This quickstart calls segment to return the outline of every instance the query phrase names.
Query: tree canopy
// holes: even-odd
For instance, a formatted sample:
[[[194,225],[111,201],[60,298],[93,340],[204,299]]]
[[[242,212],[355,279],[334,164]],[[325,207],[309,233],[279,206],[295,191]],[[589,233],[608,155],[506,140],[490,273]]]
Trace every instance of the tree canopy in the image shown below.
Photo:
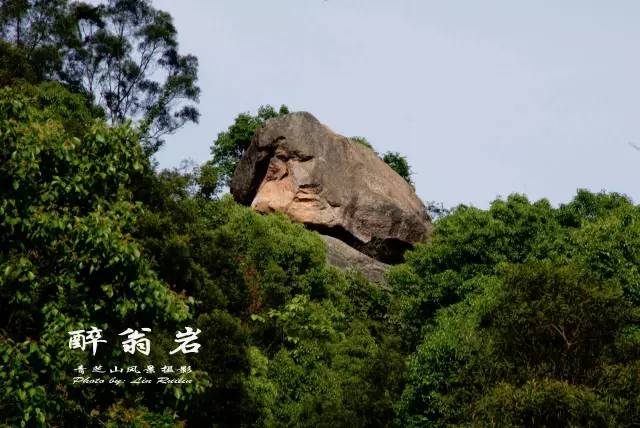
[[[146,161],[136,140],[136,135],[129,127],[109,128],[99,120],[93,120],[83,97],[71,95],[56,84],[48,84],[25,93],[15,89],[0,89],[0,130],[4,138],[0,151],[0,217],[0,298],[3,308],[0,314],[0,380],[4,386],[0,389],[0,420],[15,426],[32,421],[39,425],[54,421],[77,425],[89,425],[91,409],[113,404],[117,398],[126,399],[129,393],[123,390],[114,397],[75,387],[67,379],[78,365],[90,364],[85,354],[68,352],[66,344],[67,333],[89,323],[107,331],[127,323],[153,325],[158,335],[190,317],[189,300],[169,289],[152,269],[149,261],[142,257],[140,245],[131,239],[132,228],[141,207],[131,201],[128,183],[143,170]],[[102,364],[122,356],[115,351],[102,354]],[[167,404],[169,399],[158,398],[157,404]]]
[[[51,82],[34,86],[26,83],[3,89],[0,99],[0,129],[4,143],[0,151],[0,239],[0,364],[0,420],[10,426],[91,425],[120,426],[135,423],[153,426],[359,426],[634,426],[640,417],[638,366],[640,347],[637,325],[640,320],[640,210],[621,194],[580,191],[572,202],[554,209],[546,200],[531,202],[521,194],[494,201],[488,211],[462,205],[437,220],[432,240],[407,253],[405,262],[394,266],[387,275],[388,288],[370,284],[359,273],[345,273],[327,265],[324,245],[318,235],[280,215],[261,216],[227,197],[211,198],[217,179],[215,167],[155,172],[138,143],[139,133],[129,125],[108,126],[103,112],[82,95]],[[154,351],[143,363],[166,364],[170,333],[186,324],[205,332],[200,343],[207,351],[189,358],[195,384],[114,389],[72,384],[77,365],[125,363],[123,352],[115,346],[102,351],[98,360],[83,352],[68,352],[67,331],[96,325],[110,338],[127,325],[151,326]],[[177,365],[188,360],[175,356],[168,361]]]
[[[385,152],[382,157],[383,161],[389,165],[393,170],[412,186],[414,185],[411,178],[412,172],[408,162],[406,158],[397,152]]]
[[[162,137],[174,132],[188,122],[197,122],[200,114],[194,104],[198,101],[200,90],[197,85],[198,61],[193,55],[181,55],[178,50],[177,33],[170,15],[153,7],[149,0],[110,0],[96,5],[82,2],[30,0],[6,0],[0,9],[0,35],[17,51],[14,55],[21,68],[29,64],[21,76],[15,72],[14,77],[26,77],[32,80],[57,80],[74,90],[84,93],[105,110],[108,123],[118,125],[132,119],[142,132],[144,145],[152,153],[163,143]]]
[[[289,112],[287,107],[262,106],[255,115],[243,112],[213,143],[211,160],[195,168],[156,170],[150,157],[164,135],[197,118],[197,59],[179,53],[171,17],[144,0],[111,0],[97,4],[52,0],[7,0],[0,3],[0,329],[0,427],[100,426],[105,427],[453,427],[457,426],[610,427],[640,425],[640,208],[622,194],[579,190],[573,200],[559,206],[517,194],[493,201],[487,210],[461,205],[450,210],[429,203],[434,219],[434,236],[405,253],[404,261],[388,268],[385,284],[371,284],[359,273],[330,266],[322,237],[280,214],[261,215],[221,194],[258,128],[267,120]],[[82,367],[189,365],[184,384],[105,385],[74,383]],[[106,341],[115,341],[127,327],[144,328],[153,344],[148,355],[130,354],[118,346],[101,346],[95,354],[70,347],[69,332],[98,328]],[[173,333],[187,326],[200,331],[201,353],[172,355]],[[411,185],[411,169],[404,155],[388,151],[381,158]],[[365,138],[353,137],[351,141],[374,150]],[[130,383],[137,374],[126,372],[121,377]]]
[[[289,108],[282,104],[278,110],[269,105],[264,105],[259,108],[255,116],[248,112],[239,114],[235,119],[233,124],[225,131],[219,133],[211,148],[212,158],[209,165],[217,171],[220,186],[228,186],[238,163],[251,142],[258,128],[267,120],[285,114],[289,114]]]
[[[640,406],[636,393],[640,344],[637,327],[640,315],[638,301],[640,239],[640,210],[625,197],[615,194],[595,194],[581,190],[573,201],[554,210],[545,199],[532,204],[519,194],[494,202],[488,212],[463,206],[437,222],[434,240],[410,253],[405,264],[395,267],[390,274],[391,282],[399,294],[399,324],[409,350],[417,347],[399,409],[403,426],[497,425],[504,426],[630,426],[639,420]]]

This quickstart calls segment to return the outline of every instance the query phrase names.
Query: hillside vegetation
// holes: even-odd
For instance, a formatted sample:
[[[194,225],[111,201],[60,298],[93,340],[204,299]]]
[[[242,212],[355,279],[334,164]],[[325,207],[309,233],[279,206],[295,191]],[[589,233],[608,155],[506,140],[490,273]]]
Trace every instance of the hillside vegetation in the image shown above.
[[[517,194],[495,200],[487,210],[459,205],[435,221],[432,239],[405,253],[405,260],[387,272],[387,288],[372,284],[357,272],[343,272],[327,265],[324,245],[319,235],[279,214],[261,215],[221,194],[235,163],[262,120],[288,111],[264,107],[257,118],[245,113],[214,143],[212,161],[191,170],[158,170],[149,155],[162,143],[148,125],[167,129],[198,117],[176,108],[178,122],[161,122],[170,105],[160,96],[148,115],[131,121],[98,104],[94,96],[65,77],[64,56],[80,50],[68,37],[52,34],[35,58],[11,29],[41,16],[43,4],[58,5],[50,19],[63,21],[70,6],[67,2],[16,2],[16,9],[4,9],[0,102],[0,426],[84,427],[255,426],[343,427],[562,426],[622,427],[640,425],[640,208],[622,194],[578,190],[574,199],[558,207]],[[74,385],[77,366],[191,365],[193,383],[164,385]],[[69,331],[98,326],[109,340],[127,328],[151,327],[152,352],[148,355],[126,355],[120,347],[100,344],[98,354],[68,350]],[[175,332],[187,326],[201,329],[199,354],[170,354]],[[156,13],[148,29],[164,30],[164,48],[177,49],[169,16],[142,8],[139,12]],[[150,7],[147,1],[109,1],[112,15],[128,5]],[[89,9],[73,9],[84,19],[98,20]],[[194,70],[178,57],[170,57],[185,69]],[[44,55],[53,46],[58,58]]]

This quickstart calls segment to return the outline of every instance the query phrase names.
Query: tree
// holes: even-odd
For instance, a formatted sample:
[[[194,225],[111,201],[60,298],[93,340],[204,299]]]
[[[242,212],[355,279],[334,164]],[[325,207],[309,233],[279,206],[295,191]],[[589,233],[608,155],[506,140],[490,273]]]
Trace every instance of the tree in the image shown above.
[[[439,313],[433,328],[427,335],[411,364],[410,380],[399,407],[404,427],[461,425],[482,426],[628,426],[640,416],[640,400],[636,400],[633,384],[639,380],[637,355],[640,345],[631,331],[638,319],[618,280],[603,281],[579,264],[562,260],[534,260],[521,264],[504,266],[496,277],[485,279],[483,288],[468,300]]]
[[[452,210],[450,208],[446,208],[442,202],[430,201],[425,202],[425,216],[432,220],[437,220],[450,214]]]
[[[144,146],[150,152],[156,151],[163,142],[163,136],[172,133],[189,122],[197,122],[200,114],[194,104],[198,101],[200,90],[197,85],[198,61],[193,55],[182,55],[178,52],[177,33],[169,14],[153,8],[149,0],[109,0],[96,6],[80,2],[70,3],[66,0],[7,0],[1,9],[0,28],[4,38],[22,51],[41,80],[50,79],[57,80],[80,92],[88,94],[104,109],[111,125],[120,125],[131,118],[142,132]]]
[[[64,80],[63,66],[66,42],[73,36],[73,25],[69,18],[67,4],[67,0],[3,0],[0,6],[0,34],[3,40],[11,44],[27,61],[30,65],[30,72],[34,73],[38,80],[48,80],[53,79]],[[24,77],[17,74],[15,77]]]
[[[146,146],[154,152],[162,143],[163,136],[174,132],[188,122],[198,122],[199,113],[193,103],[198,101],[200,90],[196,85],[198,66],[197,58],[190,55],[180,55],[178,51],[177,32],[168,13],[153,8],[148,0],[110,0],[104,5],[90,7],[84,3],[75,4],[73,10],[76,19],[79,43],[68,59],[68,66],[77,82],[105,108],[111,123],[120,124],[130,118],[138,121],[145,137]]]
[[[94,325],[111,335],[120,325],[151,324],[159,338],[190,317],[189,299],[172,291],[153,271],[139,244],[132,239],[131,231],[141,210],[140,204],[133,203],[128,187],[133,177],[141,173],[146,161],[136,140],[136,133],[128,126],[110,127],[95,118],[84,97],[68,93],[60,85],[50,82],[37,87],[0,89],[0,128],[3,132],[3,143],[0,147],[0,314],[0,384],[0,421],[11,426],[47,426],[86,426],[103,425],[109,412],[101,412],[122,400],[135,404],[141,420],[154,415],[153,407],[161,413],[168,402],[176,403],[176,398],[187,399],[191,393],[188,388],[166,397],[157,394],[151,401],[140,391],[115,390],[109,392],[75,387],[71,380],[78,365],[103,364],[121,360],[116,347],[107,347],[92,359],[84,352],[69,352],[66,341],[68,332]],[[157,364],[159,358],[150,355],[149,364]],[[122,403],[119,410],[127,414],[127,405]]]
[[[413,183],[411,178],[412,172],[408,162],[406,158],[397,152],[392,152],[390,151],[385,153],[382,157],[383,161],[386,163],[408,183],[413,187]]]
[[[257,129],[268,119],[289,113],[288,106],[282,105],[277,111],[270,105],[260,106],[256,115],[252,115],[248,112],[239,114],[232,125],[225,131],[218,134],[217,138],[214,142],[211,150],[213,157],[211,164],[219,171],[218,178],[219,185],[229,185],[231,179],[238,163],[254,136]]]
[[[637,268],[640,258],[640,210],[625,197],[616,193],[596,194],[581,190],[570,203],[554,208],[545,200],[532,203],[520,195],[494,201],[488,211],[461,206],[437,222],[432,240],[408,253],[406,263],[392,268],[387,279],[397,297],[396,322],[409,352],[417,349],[399,408],[403,426],[630,426],[640,417],[640,400],[636,399],[640,348],[637,324],[640,314],[640,275]]]
[[[410,166],[406,158],[399,153],[388,151],[380,158],[413,187],[413,183],[411,177],[412,174]],[[378,156],[380,156],[371,143],[364,137],[359,136],[355,136],[348,139],[352,142],[366,147],[372,150]],[[426,215],[430,215],[427,211]]]
[[[12,84],[19,79],[28,82],[35,82],[38,80],[33,69],[32,64],[30,64],[23,51],[14,47],[10,44],[0,40],[0,87],[4,87]]]
[[[195,357],[194,364],[207,371],[212,386],[192,400],[187,416],[190,425],[207,427],[214,421],[221,426],[326,426],[330,421],[349,426],[389,426],[394,417],[393,407],[403,387],[404,357],[399,351],[399,340],[388,333],[389,292],[356,275],[346,275],[326,265],[325,249],[320,237],[282,215],[261,215],[227,197],[211,200],[203,195],[189,191],[192,182],[201,180],[196,174],[175,171],[161,172],[139,188],[145,193],[146,208],[137,225],[136,237],[162,280],[173,285],[175,290],[193,297],[196,303],[197,326],[208,333],[202,342],[208,351]]]

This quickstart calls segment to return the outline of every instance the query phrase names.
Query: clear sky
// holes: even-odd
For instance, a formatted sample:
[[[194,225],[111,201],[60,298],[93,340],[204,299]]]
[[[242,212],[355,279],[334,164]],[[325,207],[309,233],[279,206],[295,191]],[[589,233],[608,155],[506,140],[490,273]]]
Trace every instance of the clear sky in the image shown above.
[[[520,191],[533,199],[545,197],[555,204],[570,200],[578,188],[622,192],[640,202],[640,154],[627,143],[640,144],[640,1],[465,0],[153,0],[155,7],[170,12],[178,29],[181,52],[195,54],[200,60],[201,124],[187,126],[171,136],[157,157],[161,167],[174,167],[186,158],[200,163],[210,159],[210,147],[218,132],[227,128],[239,112],[256,110],[261,104],[288,105],[291,110],[307,110],[335,131],[347,136],[364,135],[380,153],[389,150],[405,154],[412,165],[417,192],[425,200],[443,202],[447,207],[462,203],[485,207],[497,197]]]

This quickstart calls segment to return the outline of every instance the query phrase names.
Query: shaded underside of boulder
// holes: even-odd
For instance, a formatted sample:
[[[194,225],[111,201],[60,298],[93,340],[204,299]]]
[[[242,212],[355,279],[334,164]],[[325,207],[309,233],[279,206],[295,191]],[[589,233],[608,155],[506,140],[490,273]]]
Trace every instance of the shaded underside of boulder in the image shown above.
[[[339,239],[350,246],[383,262],[394,263],[402,261],[402,254],[415,243],[425,241],[431,232],[431,224],[425,213],[425,208],[412,187],[370,149],[333,132],[309,113],[299,112],[268,120],[259,130],[239,163],[231,182],[230,190],[237,201],[263,213],[281,212],[319,232]]]
[[[356,250],[340,240],[333,237],[320,234],[325,243],[328,263],[343,270],[347,270],[352,269],[359,272],[370,281],[376,283],[381,284],[385,283],[384,275],[390,266],[366,255]]]

